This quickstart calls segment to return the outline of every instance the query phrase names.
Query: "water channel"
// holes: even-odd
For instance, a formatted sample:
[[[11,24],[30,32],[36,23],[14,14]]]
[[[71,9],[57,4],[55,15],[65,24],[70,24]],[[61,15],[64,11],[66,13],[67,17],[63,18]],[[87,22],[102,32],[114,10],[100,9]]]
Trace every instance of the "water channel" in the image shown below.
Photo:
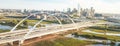
[[[4,25],[0,25],[0,30],[9,30],[13,28],[14,27]]]

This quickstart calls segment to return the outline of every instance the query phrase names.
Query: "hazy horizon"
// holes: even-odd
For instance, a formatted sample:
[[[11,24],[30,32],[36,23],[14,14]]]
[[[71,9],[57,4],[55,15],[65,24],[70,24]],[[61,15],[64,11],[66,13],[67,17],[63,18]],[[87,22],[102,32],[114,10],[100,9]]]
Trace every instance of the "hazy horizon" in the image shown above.
[[[63,9],[72,8],[77,8],[78,4],[80,4],[80,8],[86,8],[95,7],[93,8],[97,11],[95,12],[102,13],[111,13],[120,14],[120,9],[119,11],[120,5],[119,7],[120,3],[120,0],[0,0],[0,8],[11,9],[29,9],[42,10],[40,9],[48,10],[52,10],[56,9],[62,11]]]

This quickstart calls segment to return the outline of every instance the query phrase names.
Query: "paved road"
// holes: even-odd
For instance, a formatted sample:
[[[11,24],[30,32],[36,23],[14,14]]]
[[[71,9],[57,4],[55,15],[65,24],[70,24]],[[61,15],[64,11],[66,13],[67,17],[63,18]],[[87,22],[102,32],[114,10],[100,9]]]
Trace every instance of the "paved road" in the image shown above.
[[[104,33],[101,33],[88,30],[84,30],[83,32],[86,32],[96,34],[100,34],[104,35]],[[106,35],[115,36],[120,36],[120,34],[116,34],[110,33],[106,33]]]

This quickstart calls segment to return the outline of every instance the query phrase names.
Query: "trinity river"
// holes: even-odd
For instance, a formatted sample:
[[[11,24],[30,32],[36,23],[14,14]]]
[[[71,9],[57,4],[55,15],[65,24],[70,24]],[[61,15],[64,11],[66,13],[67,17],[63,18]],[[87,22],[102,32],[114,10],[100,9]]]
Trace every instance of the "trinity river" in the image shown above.
[[[9,30],[13,28],[13,27],[10,26],[0,25],[0,30]]]

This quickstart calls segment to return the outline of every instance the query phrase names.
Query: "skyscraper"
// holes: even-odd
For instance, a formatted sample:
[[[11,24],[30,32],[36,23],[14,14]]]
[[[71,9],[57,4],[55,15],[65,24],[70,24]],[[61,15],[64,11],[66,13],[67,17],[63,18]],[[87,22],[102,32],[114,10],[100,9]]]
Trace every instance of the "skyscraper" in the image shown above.
[[[71,13],[71,8],[67,8],[67,12],[70,13]]]
[[[80,9],[80,5],[79,2],[77,7],[78,7],[77,15],[80,17],[81,16]]]
[[[95,9],[94,10],[92,6],[90,9],[90,16],[93,17],[94,17]]]

